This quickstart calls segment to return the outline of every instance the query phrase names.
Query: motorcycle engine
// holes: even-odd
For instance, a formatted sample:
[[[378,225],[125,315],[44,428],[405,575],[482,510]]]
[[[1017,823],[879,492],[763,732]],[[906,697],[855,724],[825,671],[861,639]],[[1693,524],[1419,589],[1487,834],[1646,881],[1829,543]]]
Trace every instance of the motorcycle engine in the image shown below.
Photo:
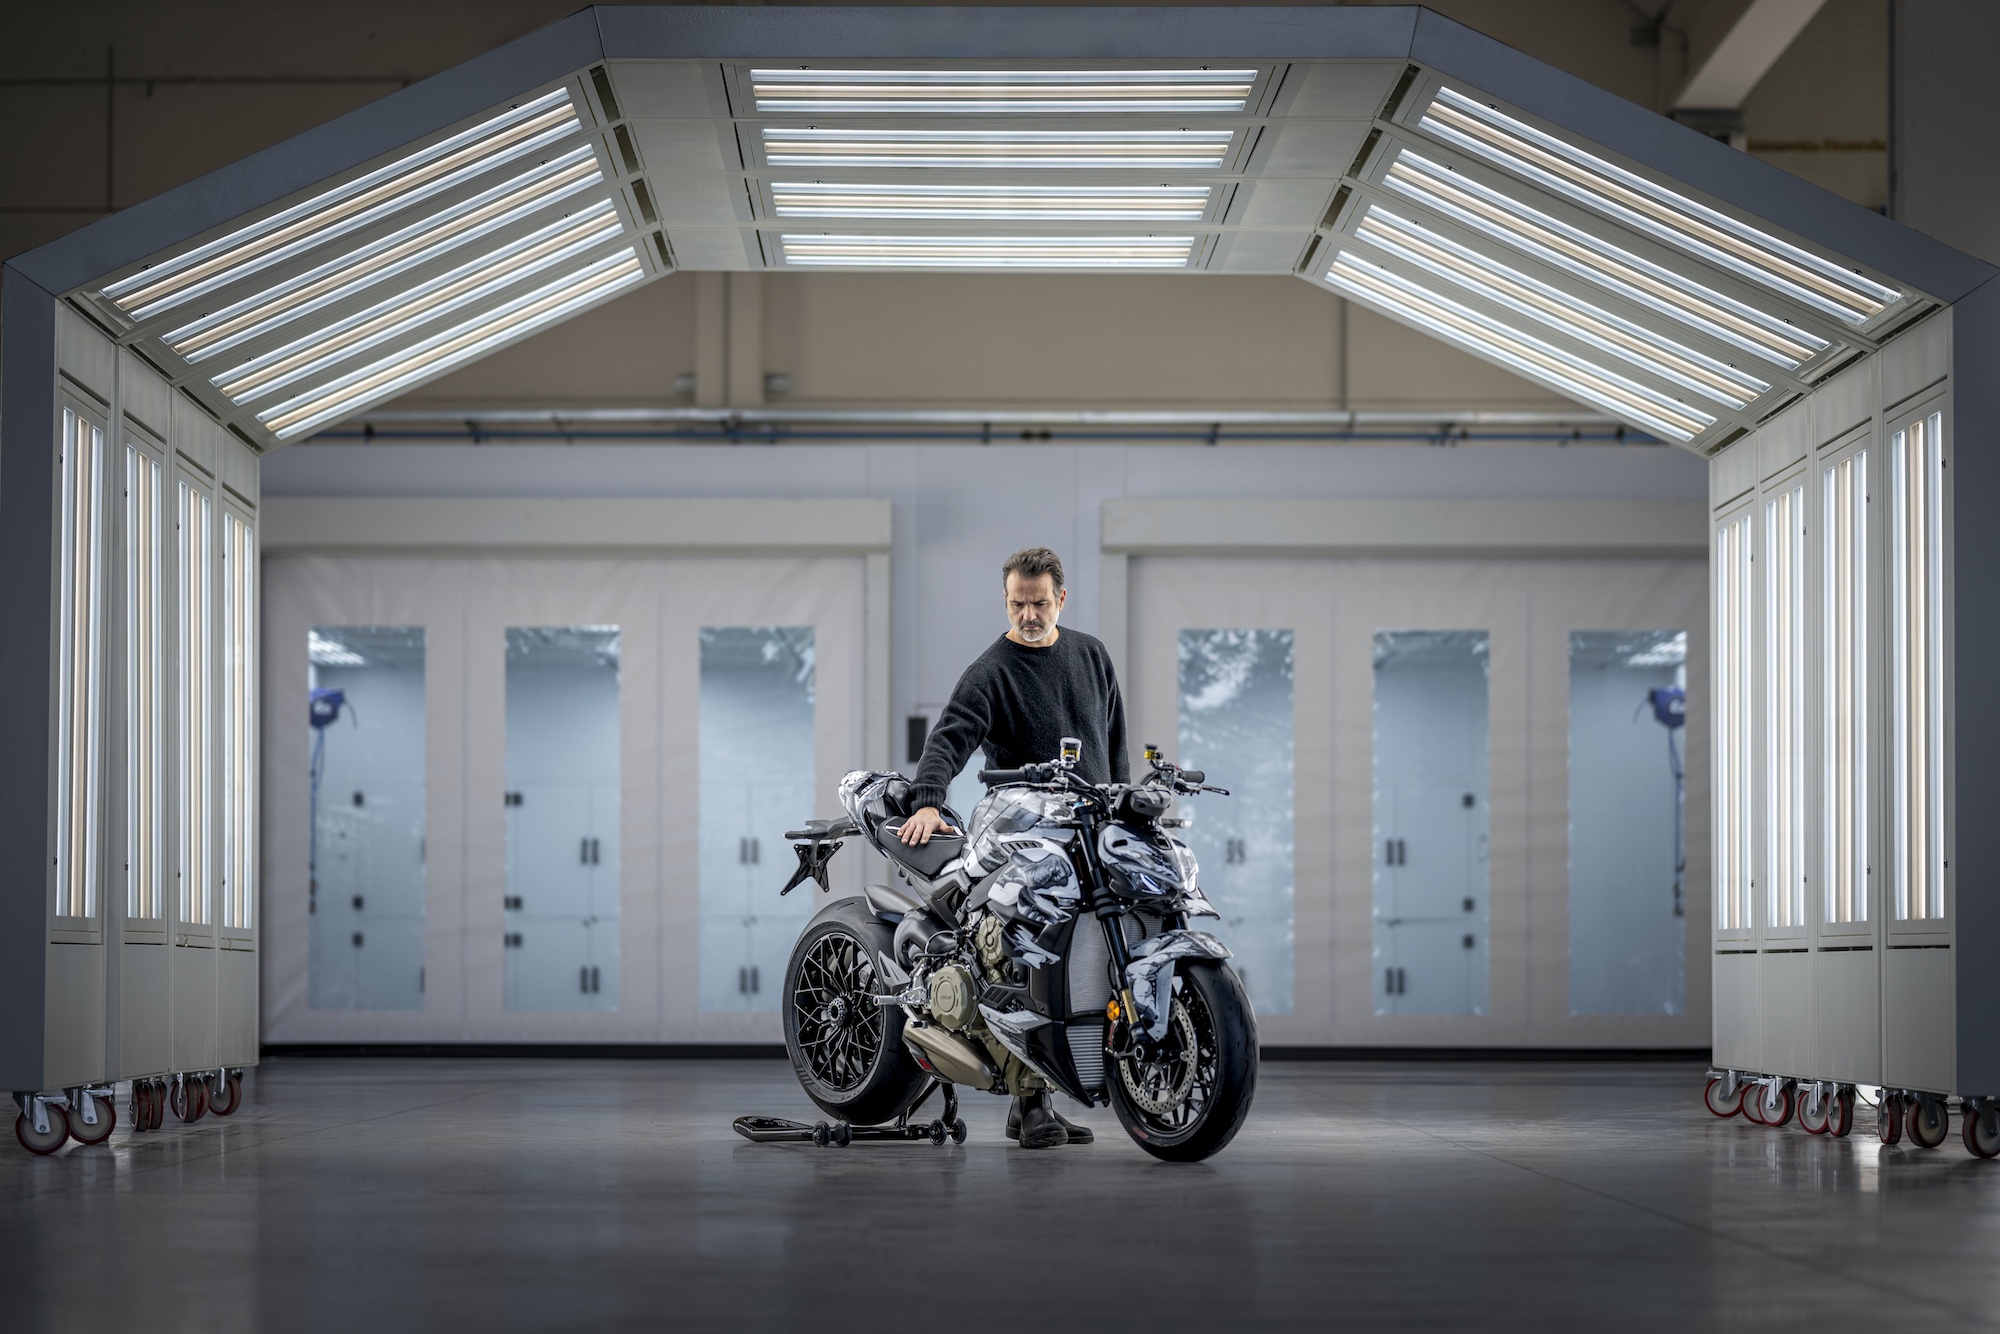
[[[927,1008],[934,1019],[948,1029],[962,1030],[973,1022],[978,1013],[974,981],[968,969],[963,964],[953,963],[939,968],[929,979]]]

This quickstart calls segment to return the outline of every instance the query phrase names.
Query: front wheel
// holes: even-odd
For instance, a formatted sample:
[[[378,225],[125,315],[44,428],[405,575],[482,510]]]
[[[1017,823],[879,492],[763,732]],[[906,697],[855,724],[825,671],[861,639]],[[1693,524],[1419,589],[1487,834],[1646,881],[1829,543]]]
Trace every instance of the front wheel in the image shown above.
[[[1221,961],[1183,960],[1178,968],[1167,1032],[1150,1059],[1119,1057],[1109,1082],[1111,1104],[1120,1122],[1140,1147],[1166,1161],[1190,1162],[1205,1159],[1224,1148],[1242,1125],[1253,1099],[1258,1065],[1257,1033],[1253,1008],[1238,974]]]
[[[894,934],[859,897],[830,903],[810,922],[793,947],[784,980],[784,1032],[786,1047],[804,1091],[820,1108],[841,1122],[870,1126],[891,1120],[914,1102],[928,1077],[902,1041],[904,1014],[900,1007],[876,1005],[874,996],[891,990],[878,974],[876,954],[891,955]]]

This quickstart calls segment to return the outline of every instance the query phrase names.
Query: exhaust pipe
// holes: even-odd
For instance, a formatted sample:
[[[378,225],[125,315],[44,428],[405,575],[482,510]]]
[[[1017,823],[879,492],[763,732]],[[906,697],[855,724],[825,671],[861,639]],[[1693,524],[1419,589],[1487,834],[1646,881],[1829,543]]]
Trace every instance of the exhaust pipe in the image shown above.
[[[904,1025],[903,1038],[919,1052],[939,1075],[953,1083],[981,1090],[991,1090],[1000,1078],[983,1052],[963,1037],[935,1025],[913,1021]]]

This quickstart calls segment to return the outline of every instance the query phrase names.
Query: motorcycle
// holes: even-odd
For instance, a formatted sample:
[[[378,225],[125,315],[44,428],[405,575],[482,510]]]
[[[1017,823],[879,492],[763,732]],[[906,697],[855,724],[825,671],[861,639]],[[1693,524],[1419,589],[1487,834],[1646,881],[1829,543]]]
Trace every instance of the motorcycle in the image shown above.
[[[911,809],[909,784],[900,774],[856,771],[841,781],[842,818],[791,831],[799,866],[782,894],[811,878],[826,889],[828,863],[848,837],[863,838],[888,861],[897,881],[830,903],[811,920],[792,949],[783,990],[785,1046],[807,1096],[842,1124],[902,1123],[941,1084],[947,1096],[947,1131],[962,1141],[955,1094],[958,1087],[1019,1096],[1052,1088],[1090,1106],[1108,1103],[1135,1143],[1161,1160],[1198,1161],[1219,1152],[1235,1136],[1251,1106],[1259,1061],[1255,1014],[1226,945],[1187,923],[1217,913],[1198,889],[1196,857],[1172,832],[1187,822],[1168,817],[1176,797],[1226,792],[1146,748],[1150,771],[1136,784],[1092,785],[1076,774],[1080,744],[1066,737],[1055,761],[977,775],[990,789],[967,821],[944,808],[952,832],[909,846],[897,837]]]

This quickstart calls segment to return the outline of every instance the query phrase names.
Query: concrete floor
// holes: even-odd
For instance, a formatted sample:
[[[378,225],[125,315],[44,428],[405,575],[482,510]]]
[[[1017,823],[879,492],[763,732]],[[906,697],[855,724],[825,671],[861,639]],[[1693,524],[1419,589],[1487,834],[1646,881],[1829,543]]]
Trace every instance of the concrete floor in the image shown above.
[[[1442,1329],[1961,1328],[2000,1325],[2000,1165],[1970,1158],[1953,1135],[1942,1150],[1879,1147],[1866,1110],[1846,1142],[1711,1118],[1701,1107],[1698,1066],[1268,1063],[1247,1127],[1223,1155],[1197,1166],[1160,1165],[1126,1141],[1107,1110],[1089,1112],[1098,1144],[1029,1154],[1001,1138],[1005,1101],[978,1094],[966,1103],[972,1138],[962,1147],[750,1145],[728,1130],[734,1114],[812,1115],[785,1065],[772,1061],[283,1060],[262,1066],[238,1115],[37,1158],[0,1147],[0,1328],[10,1330],[784,1329]]]

